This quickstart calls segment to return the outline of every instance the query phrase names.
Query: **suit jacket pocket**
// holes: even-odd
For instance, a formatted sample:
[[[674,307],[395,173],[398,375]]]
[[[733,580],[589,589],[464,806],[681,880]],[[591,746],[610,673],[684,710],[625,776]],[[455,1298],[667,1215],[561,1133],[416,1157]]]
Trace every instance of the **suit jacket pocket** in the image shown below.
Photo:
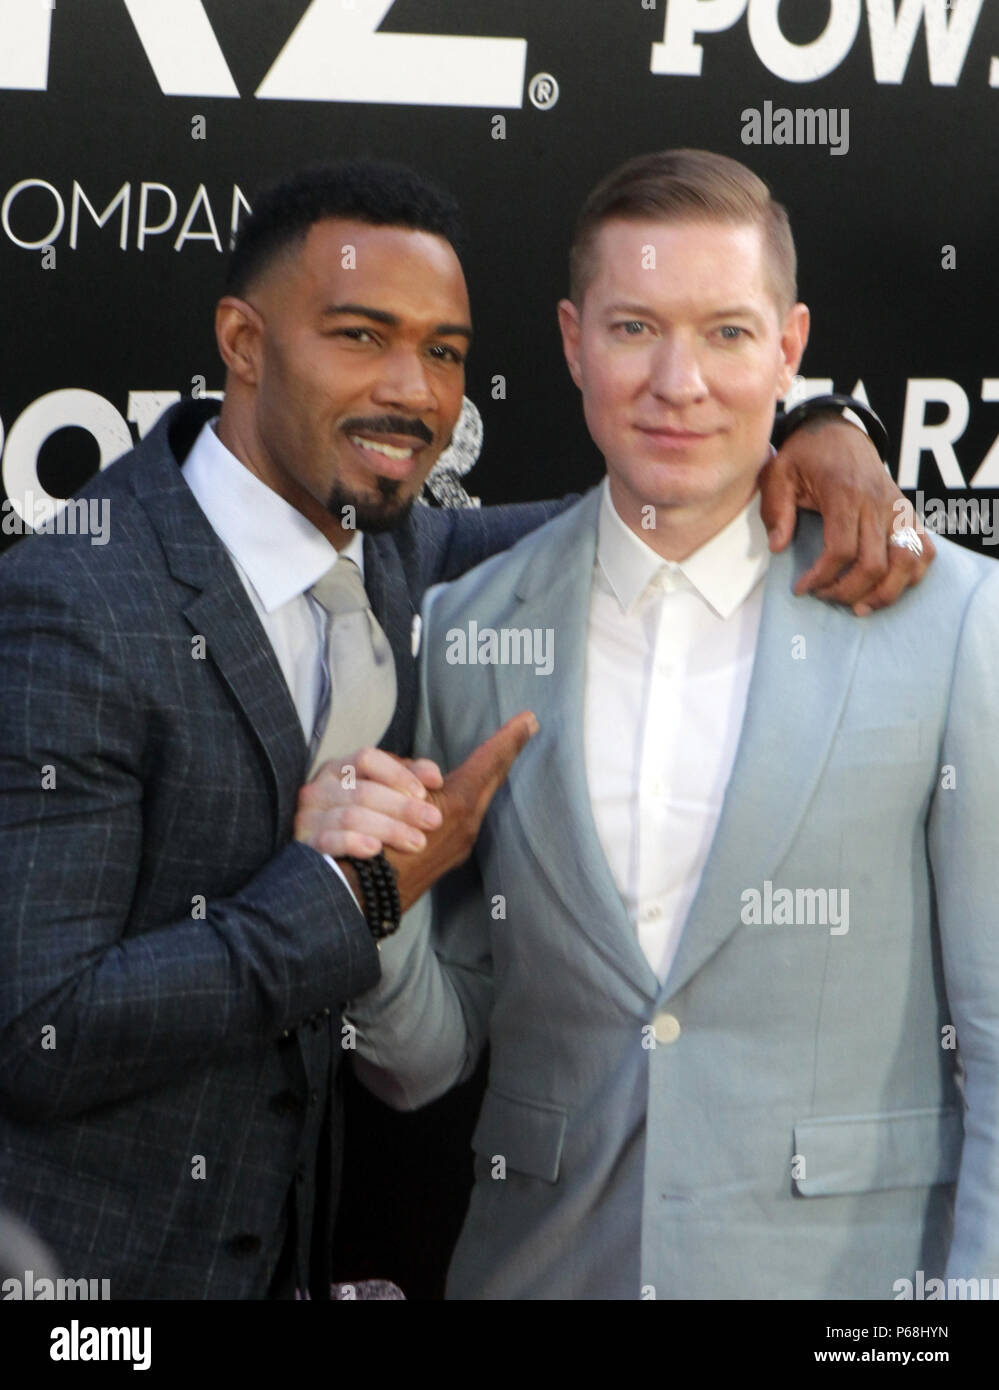
[[[561,1107],[531,1100],[512,1098],[490,1088],[486,1093],[472,1140],[472,1145],[477,1154],[489,1161],[501,1156],[505,1159],[507,1168],[552,1183],[558,1181],[567,1117],[566,1111]]]
[[[801,1175],[795,1181],[796,1191],[804,1196],[820,1196],[933,1185],[957,1180],[963,1141],[963,1122],[958,1108],[919,1109],[857,1116],[818,1117],[794,1124],[794,1149]]]

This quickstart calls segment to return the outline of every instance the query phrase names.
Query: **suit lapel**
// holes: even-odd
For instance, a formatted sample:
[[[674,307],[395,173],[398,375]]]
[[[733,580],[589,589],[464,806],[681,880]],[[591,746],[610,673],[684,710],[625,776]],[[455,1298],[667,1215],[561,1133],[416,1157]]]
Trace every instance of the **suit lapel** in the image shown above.
[[[276,838],[282,838],[293,818],[296,793],[307,777],[307,748],[298,714],[270,644],[236,572],[229,563],[183,610],[194,632],[206,638],[206,652],[246,718],[264,754],[271,778],[276,810],[275,819]]]
[[[503,622],[513,628],[552,629],[554,669],[550,675],[538,675],[532,665],[493,665],[502,722],[524,709],[533,709],[541,729],[514,764],[509,783],[515,809],[538,861],[574,922],[608,963],[651,1000],[659,985],[640,947],[603,852],[592,814],[585,766],[582,718],[590,594],[595,556],[600,490],[596,489],[548,527]]]
[[[271,646],[231,561],[184,481],[179,467],[199,427],[212,411],[195,413],[189,406],[172,410],[140,447],[146,454],[134,475],[134,489],[160,539],[171,576],[194,592],[179,604],[194,634],[205,637],[206,655],[233,696],[262,751],[269,774],[275,811],[275,844],[285,836],[293,818],[295,795],[305,776],[306,746],[296,708]]]
[[[760,629],[742,732],[714,839],[662,994],[665,999],[679,991],[741,924],[741,893],[771,880],[789,849],[819,779],[846,700],[865,626],[848,611],[810,598],[796,599],[791,591],[796,578],[813,562],[816,545],[798,543],[772,559],[767,575]]]

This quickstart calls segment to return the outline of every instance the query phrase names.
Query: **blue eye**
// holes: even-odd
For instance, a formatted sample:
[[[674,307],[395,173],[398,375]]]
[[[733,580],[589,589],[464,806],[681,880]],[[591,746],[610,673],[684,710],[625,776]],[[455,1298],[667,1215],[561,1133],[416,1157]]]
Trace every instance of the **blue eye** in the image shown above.
[[[726,341],[735,341],[746,335],[746,330],[741,327],[733,325],[723,325],[720,329],[720,333]]]

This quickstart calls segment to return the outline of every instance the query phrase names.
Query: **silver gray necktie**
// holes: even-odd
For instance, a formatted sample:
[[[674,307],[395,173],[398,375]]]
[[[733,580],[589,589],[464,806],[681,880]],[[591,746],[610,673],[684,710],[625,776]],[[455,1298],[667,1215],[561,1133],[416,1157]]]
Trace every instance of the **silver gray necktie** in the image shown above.
[[[310,777],[329,759],[340,760],[365,746],[376,746],[391,722],[397,695],[394,659],[389,642],[371,610],[358,567],[350,560],[341,556],[309,591],[328,614],[325,661],[327,677],[316,726],[322,733],[311,760]]]

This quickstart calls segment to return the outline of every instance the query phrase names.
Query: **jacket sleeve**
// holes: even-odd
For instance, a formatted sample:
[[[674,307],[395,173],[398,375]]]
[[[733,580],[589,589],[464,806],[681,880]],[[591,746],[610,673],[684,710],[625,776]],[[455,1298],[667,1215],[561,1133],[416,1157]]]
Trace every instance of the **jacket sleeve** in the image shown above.
[[[996,698],[996,654],[999,649],[999,567],[975,591],[966,611],[955,667],[943,747],[941,774],[928,823],[928,843],[933,872],[948,999],[964,1074],[965,1103],[964,1138],[957,1193],[954,1231],[947,1271],[948,1278],[999,1278],[999,817],[999,702]]]
[[[578,494],[560,500],[487,507],[454,509],[449,543],[443,554],[441,569],[430,578],[430,583],[448,582],[457,578],[491,556],[510,547],[524,536],[550,520],[578,500]]]
[[[377,953],[351,894],[318,853],[298,843],[287,844],[232,896],[204,903],[204,912],[145,929],[129,919],[144,853],[144,792],[150,778],[182,770],[150,767],[149,735],[157,715],[148,691],[130,687],[129,644],[153,638],[117,630],[106,596],[81,572],[74,584],[69,565],[39,576],[40,566],[4,566],[0,640],[0,1101],[29,1120],[70,1116],[162,1085],[217,1058],[240,1053],[371,985],[378,976]]]
[[[398,931],[381,948],[381,978],[375,988],[349,1005],[344,1016],[355,1029],[354,1071],[365,1087],[395,1109],[410,1110],[425,1105],[471,1075],[487,1036],[492,999],[492,965],[487,911],[474,854],[467,864],[447,875],[406,914]],[[430,688],[435,679],[426,653],[440,649],[440,643],[424,642],[415,746],[417,754],[432,758],[445,772],[449,765],[443,737],[435,729]],[[431,594],[424,605],[424,619],[429,625],[434,598]]]

